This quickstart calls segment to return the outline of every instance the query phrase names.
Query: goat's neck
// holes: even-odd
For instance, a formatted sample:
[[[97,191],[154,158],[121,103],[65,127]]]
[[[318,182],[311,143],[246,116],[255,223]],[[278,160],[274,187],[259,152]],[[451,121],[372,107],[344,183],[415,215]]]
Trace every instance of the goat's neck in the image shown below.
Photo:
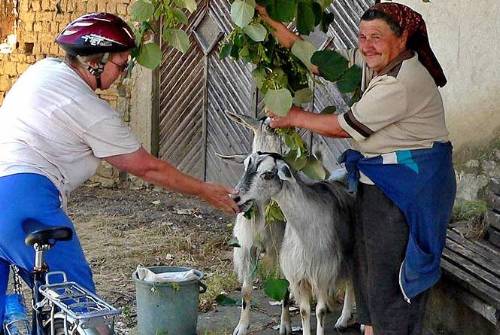
[[[319,199],[315,199],[315,194],[307,191],[309,186],[299,181],[290,183],[284,182],[282,190],[277,195],[273,197],[277,202],[288,222],[292,224],[311,221],[311,215],[322,210]],[[296,228],[304,228],[303,224]]]

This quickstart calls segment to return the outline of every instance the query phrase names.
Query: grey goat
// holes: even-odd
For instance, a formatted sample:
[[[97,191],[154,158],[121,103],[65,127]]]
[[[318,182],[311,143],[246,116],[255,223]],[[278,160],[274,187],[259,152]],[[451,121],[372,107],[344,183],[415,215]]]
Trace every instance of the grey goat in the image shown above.
[[[335,326],[339,328],[346,327],[348,321],[351,317],[354,297],[350,283],[352,264],[352,229],[354,198],[337,182],[327,182],[306,183],[290,168],[280,155],[273,153],[253,153],[245,159],[245,172],[236,187],[238,193],[237,202],[241,209],[245,210],[255,203],[264,203],[274,198],[282,210],[287,222],[280,252],[280,264],[284,275],[290,284],[290,290],[300,310],[304,335],[310,335],[310,305],[311,299],[316,298],[317,335],[324,335],[324,324],[329,298],[342,283],[347,285],[342,313]]]
[[[234,226],[233,235],[238,241],[240,247],[235,247],[233,253],[234,268],[242,287],[242,306],[239,323],[234,330],[233,335],[246,335],[250,325],[250,310],[253,285],[258,260],[261,253],[265,253],[269,263],[277,266],[279,253],[285,229],[285,222],[274,222],[266,225],[265,218],[265,208],[269,202],[269,199],[265,201],[255,201],[255,209],[251,218],[246,218],[243,213],[237,215]],[[252,130],[253,136],[252,152],[263,151],[281,153],[282,145],[280,137],[268,126],[269,118],[256,119],[245,115],[226,113],[230,119]],[[282,317],[280,329],[280,334],[291,334],[290,320],[287,312]],[[241,163],[247,155],[235,156],[219,156],[224,159],[231,159]]]

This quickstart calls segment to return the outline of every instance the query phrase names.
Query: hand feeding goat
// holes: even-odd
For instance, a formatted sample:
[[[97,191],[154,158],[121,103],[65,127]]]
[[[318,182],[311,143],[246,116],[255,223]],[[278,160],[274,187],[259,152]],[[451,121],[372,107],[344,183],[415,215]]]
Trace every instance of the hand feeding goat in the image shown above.
[[[242,212],[236,218],[233,234],[241,247],[234,248],[233,255],[234,268],[242,287],[242,307],[239,322],[232,335],[246,335],[250,325],[250,308],[253,285],[258,259],[261,253],[265,253],[271,264],[277,264],[285,227],[285,222],[265,223],[265,208],[270,201],[255,201],[255,209],[251,218],[246,218]],[[254,134],[252,152],[263,151],[281,153],[282,142],[279,136],[269,126],[269,117],[258,120],[245,115],[239,115],[227,113],[228,117],[232,120],[252,130]],[[280,334],[291,334],[290,321],[287,310],[281,319]],[[229,156],[219,156],[224,159]],[[236,156],[230,156],[231,160]],[[246,155],[241,157],[246,158]]]
[[[347,283],[343,311],[335,327],[345,327],[351,316],[354,298],[350,284],[352,241],[351,233],[354,199],[336,182],[318,182],[310,184],[305,183],[298,175],[294,173],[280,155],[272,153],[254,153],[245,159],[245,172],[236,188],[239,192],[238,204],[243,211],[255,203],[264,203],[272,199],[278,203],[287,221],[280,254],[280,263],[283,273],[290,284],[290,289],[300,309],[304,335],[310,335],[310,302],[312,297],[316,299],[317,334],[324,334],[324,321],[330,294],[343,282]]]

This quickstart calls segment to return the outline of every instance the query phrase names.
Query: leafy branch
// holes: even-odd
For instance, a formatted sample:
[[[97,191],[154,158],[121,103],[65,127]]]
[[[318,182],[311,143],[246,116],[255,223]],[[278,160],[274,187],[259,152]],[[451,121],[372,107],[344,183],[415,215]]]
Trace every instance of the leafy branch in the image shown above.
[[[132,55],[138,63],[148,68],[154,69],[161,63],[162,57],[161,47],[154,40],[154,34],[159,33],[155,29],[157,22],[161,21],[162,38],[165,43],[175,48],[184,53],[188,50],[190,45],[189,38],[185,31],[178,28],[182,25],[188,25],[188,19],[184,10],[186,10],[193,14],[197,7],[196,0],[138,0],[132,5],[131,14],[131,19],[136,41],[137,47],[132,53]]]

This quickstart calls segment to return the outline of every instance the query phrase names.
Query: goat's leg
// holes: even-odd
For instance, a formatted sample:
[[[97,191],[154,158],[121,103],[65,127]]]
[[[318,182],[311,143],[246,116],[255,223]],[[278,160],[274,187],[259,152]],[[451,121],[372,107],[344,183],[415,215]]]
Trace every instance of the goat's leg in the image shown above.
[[[342,328],[346,328],[348,324],[348,322],[351,318],[355,299],[353,290],[352,285],[348,284],[346,286],[344,300],[343,308],[340,316],[335,325],[335,328],[342,329]]]
[[[282,303],[281,316],[280,327],[279,334],[282,335],[290,335],[292,334],[291,323],[289,312],[290,300],[290,294],[289,290],[287,290],[284,298]]]
[[[326,320],[326,315],[328,310],[327,305],[328,297],[328,293],[326,292],[319,292],[319,295],[317,296],[316,315],[317,325],[316,330],[316,334],[319,335],[324,335],[324,328]]]
[[[299,290],[294,290],[294,296],[299,306],[302,324],[303,331],[303,335],[311,335],[310,319],[311,313],[311,308],[310,304],[311,300],[311,290],[309,284],[302,283],[302,285],[299,285]]]
[[[251,299],[253,287],[252,284],[252,280],[245,279],[243,283],[241,291],[242,293],[242,303],[239,323],[233,332],[233,335],[243,335],[247,334],[249,328],[250,316]]]

